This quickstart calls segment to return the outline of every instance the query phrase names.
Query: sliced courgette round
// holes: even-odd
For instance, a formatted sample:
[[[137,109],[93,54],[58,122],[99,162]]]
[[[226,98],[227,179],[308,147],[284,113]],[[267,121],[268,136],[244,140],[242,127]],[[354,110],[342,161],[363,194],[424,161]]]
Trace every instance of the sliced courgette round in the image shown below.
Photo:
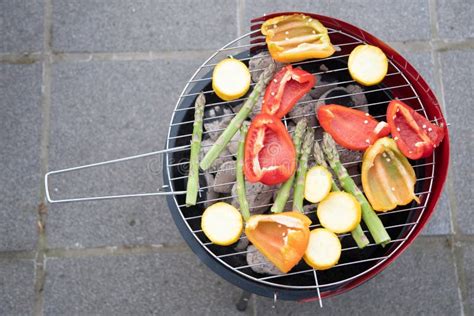
[[[222,99],[226,101],[234,100],[246,94],[250,86],[251,78],[249,70],[243,62],[233,58],[226,58],[217,64],[214,69],[212,77],[212,87],[216,94]]]
[[[348,61],[348,67],[351,77],[357,82],[365,86],[371,86],[380,83],[386,75],[388,70],[388,59],[382,50],[376,46],[368,45],[359,45],[351,52]]]
[[[225,246],[235,243],[239,238],[243,229],[243,222],[242,217],[238,210],[233,206],[224,202],[218,202],[208,207],[204,212],[201,221],[201,228],[208,239],[215,244]]]
[[[315,166],[308,170],[305,179],[304,197],[308,201],[312,203],[317,203],[324,199],[329,193],[331,189],[332,183],[332,174],[325,167],[321,166]]]
[[[309,242],[304,257],[305,262],[312,267],[319,270],[326,270],[336,265],[340,258],[342,249],[340,241],[336,234],[324,228],[318,228],[311,231],[310,233]]]
[[[317,216],[322,226],[335,233],[347,233],[355,229],[361,220],[361,206],[354,196],[345,192],[332,192],[323,200],[319,204],[317,210]]]

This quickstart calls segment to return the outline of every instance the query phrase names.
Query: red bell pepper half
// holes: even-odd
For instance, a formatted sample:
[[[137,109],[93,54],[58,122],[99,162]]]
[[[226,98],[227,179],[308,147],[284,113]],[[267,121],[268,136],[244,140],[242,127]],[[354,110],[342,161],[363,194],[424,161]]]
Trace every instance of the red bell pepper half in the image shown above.
[[[414,160],[430,156],[435,148],[440,144],[444,137],[444,129],[432,123],[406,104],[399,100],[395,99],[390,102],[387,111],[387,120],[390,127],[393,138],[396,142],[398,147],[403,154],[407,157]]]
[[[281,118],[289,112],[293,108],[297,101],[303,97],[315,85],[316,81],[315,77],[311,74],[299,68],[293,68],[290,64],[280,70],[273,78],[270,82],[265,92],[262,108],[262,113],[270,114],[278,118]]]
[[[379,122],[367,113],[340,105],[331,104],[322,106],[317,110],[317,116],[320,123],[324,130],[331,135],[338,144],[348,149],[361,151],[366,149],[378,139],[387,136],[390,132],[390,128],[386,122]]]
[[[248,182],[260,182],[267,185],[273,185],[281,183],[285,181],[295,172],[296,166],[296,152],[291,138],[282,122],[276,117],[266,114],[259,114],[253,119],[246,137],[244,155],[244,173]]]

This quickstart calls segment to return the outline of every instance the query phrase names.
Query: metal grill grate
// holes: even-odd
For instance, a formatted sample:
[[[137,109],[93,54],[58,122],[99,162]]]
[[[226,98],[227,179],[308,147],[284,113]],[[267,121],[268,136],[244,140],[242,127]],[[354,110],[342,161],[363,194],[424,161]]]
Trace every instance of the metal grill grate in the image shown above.
[[[363,252],[354,245],[344,245],[340,263],[329,271],[316,271],[302,262],[289,273],[282,275],[259,275],[251,270],[252,265],[246,264],[245,257],[249,250],[222,253],[220,247],[212,244],[203,234],[199,224],[204,204],[209,202],[226,201],[234,196],[229,195],[207,200],[202,196],[197,205],[197,215],[190,213],[180,195],[174,195],[174,201],[185,224],[202,247],[214,258],[223,265],[248,279],[277,288],[300,289],[315,289],[320,300],[322,292],[335,286],[343,284],[362,276],[380,265],[405,243],[414,230],[425,210],[432,188],[436,160],[434,155],[427,159],[415,162],[413,166],[419,175],[415,191],[423,204],[400,207],[393,211],[379,214],[392,240],[382,256],[347,256],[349,252]],[[217,51],[203,63],[186,84],[178,101],[170,123],[167,148],[188,143],[191,137],[188,126],[193,125],[192,114],[183,119],[185,113],[193,113],[193,100],[199,93],[198,84],[207,97],[215,94],[209,87],[211,82],[210,71],[217,62],[229,55],[247,63],[256,52],[265,51],[264,39],[261,35],[258,22],[253,24],[252,31],[229,43]],[[410,104],[419,112],[427,117],[424,105],[409,80],[394,62],[390,61],[389,72],[383,83],[373,90],[360,92],[366,94],[387,92]],[[299,62],[293,65],[306,68],[315,64],[321,65],[330,60],[337,60],[347,63],[348,52],[355,46],[366,42],[340,30],[329,28],[333,44],[342,49],[329,58]],[[188,175],[182,172],[190,162],[185,160],[177,162],[173,154],[166,153],[166,164],[167,174],[172,190],[177,191],[182,189],[182,184]],[[364,266],[355,273],[344,273],[340,279],[332,277],[324,277],[325,274],[337,274],[339,269],[348,268],[358,265]],[[386,109],[388,101],[367,103],[359,107]],[[208,103],[206,107],[231,105],[244,101],[246,97],[235,101],[227,102],[219,101]],[[311,72],[315,75],[348,71],[346,66],[326,71]],[[236,114],[232,113],[219,116],[205,117],[204,121],[233,116]],[[355,83],[352,79],[325,85],[337,85]],[[406,221],[401,223],[391,220],[403,214]],[[189,156],[189,148],[181,147],[181,156]],[[358,165],[362,161],[351,161],[344,165]],[[298,117],[309,117],[315,115],[314,111]],[[315,219],[310,227],[314,228],[320,226]],[[204,135],[214,132],[219,132],[223,129],[205,131]],[[203,191],[214,186],[209,184],[201,187]],[[332,98],[341,98],[355,94],[339,95]],[[288,116],[284,118],[285,123],[295,117]],[[314,217],[315,210],[304,213]],[[367,248],[378,248],[373,242]],[[384,119],[384,115],[373,115],[379,119]],[[300,101],[299,105],[315,101]],[[255,208],[272,205],[271,204],[253,206]],[[351,234],[341,234],[343,240]],[[240,256],[242,260],[228,260]],[[312,129],[319,129],[319,125],[314,125]],[[235,182],[229,182],[221,185],[229,185]],[[278,189],[269,189],[269,193]]]
[[[361,251],[347,234],[340,234],[343,250],[339,263],[330,270],[318,271],[301,262],[288,273],[281,275],[258,274],[251,269],[259,264],[248,264],[245,257],[250,250],[236,250],[232,247],[223,247],[212,244],[201,230],[200,223],[205,204],[210,202],[227,201],[235,196],[229,194],[214,198],[207,198],[207,192],[216,186],[208,183],[201,185],[197,205],[190,208],[185,206],[185,186],[188,172],[190,144],[194,113],[194,100],[200,92],[204,92],[208,101],[206,108],[218,106],[229,107],[243,102],[246,97],[226,103],[214,95],[211,85],[211,72],[217,62],[230,55],[246,63],[258,53],[267,54],[265,40],[259,31],[263,17],[253,21],[250,32],[234,40],[218,50],[201,65],[186,84],[178,100],[169,125],[166,149],[138,155],[49,172],[45,176],[46,199],[51,203],[85,201],[163,195],[168,195],[172,214],[183,236],[189,235],[192,240],[187,239],[189,244],[197,245],[206,258],[201,257],[210,266],[218,264],[243,280],[270,288],[275,302],[280,292],[289,297],[288,291],[308,290],[318,297],[321,305],[321,298],[359,280],[365,280],[397,255],[419,232],[433,208],[431,193],[437,199],[446,176],[447,157],[439,156],[437,165],[435,152],[431,157],[412,162],[417,178],[415,192],[422,202],[419,206],[413,203],[379,215],[392,240],[384,249],[372,242]],[[165,155],[164,176],[165,183],[160,191],[156,192],[58,199],[51,199],[48,183],[49,176],[117,163],[160,154]],[[353,108],[366,107],[372,116],[384,121],[387,104],[394,96],[409,104],[417,111],[435,123],[445,123],[429,88],[416,71],[405,60],[389,55],[389,71],[383,82],[379,85],[364,91],[320,99],[320,101],[348,97],[363,93],[367,98],[367,103]],[[347,73],[347,61],[350,51],[357,45],[376,40],[369,34],[341,21],[324,17],[328,24],[332,43],[341,49],[329,58],[293,63],[316,75],[331,74],[338,78],[338,82],[330,82],[316,87],[333,87],[355,83]],[[285,116],[283,120],[291,134],[288,122],[294,118],[311,117],[315,115],[314,109],[298,116]],[[304,213],[313,220],[312,229],[320,226],[313,208]],[[205,116],[204,121],[234,117],[234,112],[215,116]],[[361,160],[356,160],[343,163],[346,167],[360,166]],[[205,130],[203,136],[220,132],[224,129]],[[271,203],[251,206],[251,209],[270,207]],[[291,292],[291,298],[308,298],[307,294],[298,296]],[[272,193],[278,189],[268,187],[265,192]],[[298,102],[297,107],[315,100]],[[445,145],[443,154],[449,153],[449,146]],[[316,124],[311,127],[317,131],[321,128]],[[418,96],[414,84],[423,97]],[[331,65],[323,70],[320,65]],[[221,185],[234,185],[233,181]],[[442,179],[433,186],[438,178]],[[359,173],[351,177],[360,177]],[[346,28],[351,28],[350,35]],[[204,178],[202,171],[199,178]]]

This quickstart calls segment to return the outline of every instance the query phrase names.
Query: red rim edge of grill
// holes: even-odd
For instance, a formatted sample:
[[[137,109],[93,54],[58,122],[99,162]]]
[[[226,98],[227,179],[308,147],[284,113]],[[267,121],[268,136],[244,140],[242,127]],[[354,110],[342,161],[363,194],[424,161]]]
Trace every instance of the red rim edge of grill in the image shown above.
[[[430,194],[425,207],[419,220],[406,240],[381,263],[369,271],[347,282],[335,289],[320,292],[321,298],[325,298],[341,294],[362,284],[379,273],[395,260],[415,239],[429,220],[440,197],[447,175],[449,160],[449,137],[446,122],[435,96],[428,85],[414,67],[392,48],[374,36],[361,29],[343,21],[333,18],[316,14],[301,12],[278,12],[251,20],[251,31],[257,31],[265,20],[281,15],[300,13],[310,16],[321,21],[326,27],[340,30],[349,35],[381,48],[387,56],[406,77],[417,95],[429,119],[444,124],[445,134],[445,139],[435,151],[435,157],[432,168],[433,176]],[[227,267],[215,267],[216,262],[212,256],[206,256],[201,253],[209,250],[205,249],[195,249],[191,247],[201,260],[231,283],[245,288],[244,284],[252,281],[234,279],[233,281],[219,272]],[[182,225],[177,225],[188,243],[197,241],[189,241],[184,235],[194,233],[185,229]],[[171,210],[179,207],[175,197],[172,203],[169,198],[168,203]],[[265,45],[264,38],[251,39],[250,43]],[[317,300],[319,298],[314,290],[315,296],[300,300],[305,302]],[[168,183],[173,187],[170,178],[169,169],[164,162],[165,172],[168,176]],[[176,222],[177,215],[172,211],[172,215]],[[256,284],[254,293],[259,292]],[[392,91],[394,97],[398,97],[396,93]],[[167,147],[170,145],[168,140]],[[227,275],[229,271],[225,271]]]
[[[334,291],[329,291],[321,293],[321,298],[326,298],[340,294],[350,290],[362,284],[372,278],[388,266],[409,247],[420,233],[433,214],[435,208],[441,195],[443,187],[447,177],[450,153],[449,139],[449,135],[446,122],[438,102],[434,94],[427,83],[413,66],[391,47],[379,39],[365,31],[355,26],[343,21],[334,18],[316,14],[303,12],[279,12],[252,19],[250,23],[263,22],[274,17],[281,15],[296,14],[301,13],[317,19],[327,27],[344,30],[344,32],[362,39],[369,44],[380,47],[391,61],[392,60],[407,76],[423,103],[429,119],[437,118],[439,122],[444,124],[445,136],[444,140],[436,150],[436,154],[443,163],[438,164],[438,171],[433,180],[433,185],[430,198],[420,221],[410,236],[403,245],[399,248],[383,263],[368,273],[356,279],[351,281],[344,286]],[[301,300],[304,302],[316,301],[318,297]],[[256,30],[259,25],[253,25],[251,29]]]

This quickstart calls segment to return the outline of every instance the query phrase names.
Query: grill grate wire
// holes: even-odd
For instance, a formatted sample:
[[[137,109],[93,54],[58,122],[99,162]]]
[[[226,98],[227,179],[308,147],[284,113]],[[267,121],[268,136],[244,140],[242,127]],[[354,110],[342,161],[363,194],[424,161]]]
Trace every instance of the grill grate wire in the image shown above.
[[[382,218],[395,214],[404,212],[413,213],[415,218],[411,222],[393,225],[385,225],[388,232],[396,228],[406,228],[401,239],[392,237],[390,252],[384,256],[341,262],[333,268],[369,263],[374,263],[363,272],[335,282],[329,283],[320,282],[316,269],[300,268],[283,275],[262,275],[258,277],[248,271],[254,264],[232,265],[223,259],[235,256],[245,256],[249,251],[235,251],[231,253],[218,255],[212,248],[216,246],[207,241],[201,229],[193,230],[190,224],[191,221],[199,220],[202,215],[192,216],[186,216],[186,209],[184,204],[178,202],[176,194],[174,200],[179,209],[183,220],[196,239],[207,252],[225,266],[247,278],[257,282],[276,287],[296,289],[315,289],[321,305],[321,293],[326,288],[348,282],[365,274],[374,269],[390,257],[409,237],[418,223],[425,209],[430,196],[433,181],[435,165],[435,157],[434,152],[432,157],[421,163],[415,164],[414,168],[428,168],[428,175],[418,179],[417,182],[422,182],[423,189],[416,193],[423,202],[423,205],[402,207],[390,212],[377,214]],[[242,52],[248,52],[255,48],[265,51],[264,38],[256,35],[260,34],[260,30],[258,29],[242,36],[224,46],[203,63],[186,84],[178,101],[170,123],[169,131],[193,123],[193,120],[183,121],[175,120],[175,114],[184,111],[193,110],[193,106],[183,106],[183,100],[196,97],[200,92],[189,92],[196,83],[210,83],[212,78],[208,76],[209,69],[216,65],[217,61],[232,52],[234,56]],[[395,77],[404,83],[362,92],[364,94],[383,91],[392,91],[396,89],[410,89],[410,95],[399,99],[414,102],[418,112],[427,116],[425,109],[418,95],[404,73],[390,60],[390,70],[388,77]],[[314,285],[288,284],[282,284],[277,280],[290,276],[301,275],[310,273],[314,280]],[[174,181],[186,179],[187,175],[173,176],[173,168],[182,167],[190,163],[187,161],[174,163],[167,152],[167,172],[172,190]],[[337,33],[347,38],[347,42],[336,43],[337,47],[358,45],[366,42],[340,30],[329,29],[330,34]],[[333,56],[324,59],[303,61],[292,65],[296,66],[317,63],[324,64],[325,61],[336,59],[347,59],[350,54],[337,52]],[[191,138],[191,133],[179,134],[172,137],[169,132],[168,139],[168,146],[172,140],[186,141]],[[235,104],[245,101],[246,97],[241,99],[228,102],[215,102],[206,104],[206,107]],[[311,73],[317,75],[346,71],[348,67],[342,67],[337,69]],[[224,197],[207,200],[202,199],[198,201],[199,205],[210,202],[225,200],[234,197],[230,195]],[[204,118],[205,121],[228,117],[232,118],[236,113],[232,113],[218,116]],[[374,107],[386,104],[386,102],[376,102],[354,107]],[[330,83],[324,86],[355,83],[352,79],[340,82]],[[357,246],[343,248],[343,253],[352,250],[358,251]],[[222,131],[223,129],[204,131],[203,135]],[[248,61],[253,57],[249,55],[238,59]],[[315,115],[314,111],[298,117],[307,117]],[[359,164],[361,160],[345,163],[345,165]],[[353,93],[332,98],[341,98],[361,93]],[[316,101],[312,100],[297,102],[301,105]],[[209,189],[215,187],[212,185],[202,186],[201,189]],[[272,205],[270,204],[263,204],[252,207],[257,208]],[[296,117],[286,116],[285,122]],[[244,40],[251,40],[249,44],[242,44]],[[351,234],[342,234],[338,236],[344,238]],[[315,214],[314,209],[304,214]],[[312,224],[311,228],[318,227],[320,224]],[[219,185],[229,185],[235,182],[230,182]],[[204,91],[205,94],[209,94],[213,91]],[[381,115],[374,118],[383,118],[385,115]],[[373,242],[368,247],[376,246]],[[190,149],[182,148],[183,152]],[[316,124],[313,129],[319,128]],[[351,177],[361,176],[356,174]],[[267,192],[277,191],[272,189]],[[243,235],[240,239],[246,239]],[[269,54],[265,52],[264,56]]]
[[[195,85],[209,85],[212,79],[209,74],[218,61],[232,53],[233,57],[245,62],[250,60],[256,52],[263,53],[262,57],[267,56],[265,39],[260,32],[261,22],[253,23],[251,27],[252,31],[243,35],[227,44],[213,54],[198,68],[184,87],[175,107],[169,126],[166,149],[148,153],[49,172],[45,176],[46,199],[51,203],[70,202],[161,195],[170,195],[184,224],[199,244],[212,257],[232,271],[255,282],[274,287],[274,303],[278,296],[278,288],[291,289],[305,289],[316,290],[320,305],[322,306],[322,293],[334,286],[343,285],[364,275],[375,269],[392,256],[409,238],[419,223],[426,209],[432,191],[436,161],[435,152],[431,157],[414,163],[415,170],[423,170],[423,176],[417,178],[416,195],[422,200],[422,205],[400,207],[390,212],[378,214],[392,238],[385,255],[366,258],[351,258],[344,260],[346,252],[361,251],[355,246],[347,245],[343,247],[342,259],[332,270],[359,265],[367,265],[360,272],[329,283],[320,279],[324,273],[301,263],[286,275],[258,275],[250,269],[261,264],[243,264],[238,261],[229,262],[228,259],[247,255],[249,250],[220,254],[216,251],[217,247],[207,240],[201,229],[192,229],[200,221],[202,213],[190,216],[184,203],[179,202],[186,192],[176,188],[177,183],[187,178],[187,173],[183,174],[183,170],[189,164],[189,156],[191,133],[187,132],[179,134],[179,131],[193,125],[193,120],[182,120],[183,114],[195,110],[191,102],[199,93],[195,90]],[[56,200],[51,198],[48,183],[48,176],[112,164],[153,155],[165,155],[165,174],[170,184],[162,186],[163,191],[157,192],[75,198]],[[408,101],[420,113],[427,117],[425,107],[413,86],[397,65],[389,57],[389,72],[386,79],[394,84],[387,84],[372,90],[352,93],[319,99],[321,101],[372,93],[402,91],[401,101]],[[324,59],[302,61],[292,65],[296,66],[307,66],[321,65],[329,61],[346,61],[349,55],[346,48],[367,42],[338,29],[328,28],[330,34],[337,36],[337,42],[332,42],[341,49],[332,56]],[[207,184],[199,189],[198,208],[206,203],[227,200],[235,197],[230,194],[213,199],[204,199],[203,191],[211,189],[216,186]],[[348,70],[343,66],[323,71],[312,71],[312,75],[339,74]],[[206,108],[217,106],[231,106],[246,100],[246,97],[229,102],[221,101],[206,104]],[[372,102],[354,107],[359,108],[378,109],[387,105],[388,101]],[[354,80],[341,80],[317,86],[317,88],[353,84]],[[392,215],[407,214],[405,223],[389,223]],[[290,119],[315,116],[313,110],[305,114],[294,116],[287,116],[283,119],[286,126]],[[234,112],[206,118],[203,121],[234,117]],[[178,152],[187,156],[188,160],[174,162],[172,155]],[[204,130],[203,136],[222,131],[225,129]],[[360,165],[361,160],[342,163],[346,166]],[[252,205],[251,209],[271,206],[271,204]],[[315,216],[315,209],[304,212],[309,216]],[[315,100],[297,102],[301,106],[315,101]],[[377,246],[372,241],[366,248],[373,248]],[[384,119],[385,115],[372,115],[376,118]],[[341,240],[351,234],[339,234]],[[272,193],[278,189],[272,188],[264,192]],[[221,185],[234,185],[234,181],[220,184]],[[314,223],[310,228],[320,227],[319,223]],[[207,95],[212,95],[213,91],[203,91]],[[312,129],[319,129],[320,125],[313,125]],[[177,142],[184,144],[179,146],[171,144]],[[360,174],[354,174],[350,176],[359,178]],[[304,279],[292,277],[305,275]],[[437,123],[438,119],[434,117],[431,121]],[[239,240],[247,238],[243,235]],[[295,130],[289,130],[290,135]],[[291,199],[286,203],[292,203]],[[263,70],[255,69],[251,71]]]

